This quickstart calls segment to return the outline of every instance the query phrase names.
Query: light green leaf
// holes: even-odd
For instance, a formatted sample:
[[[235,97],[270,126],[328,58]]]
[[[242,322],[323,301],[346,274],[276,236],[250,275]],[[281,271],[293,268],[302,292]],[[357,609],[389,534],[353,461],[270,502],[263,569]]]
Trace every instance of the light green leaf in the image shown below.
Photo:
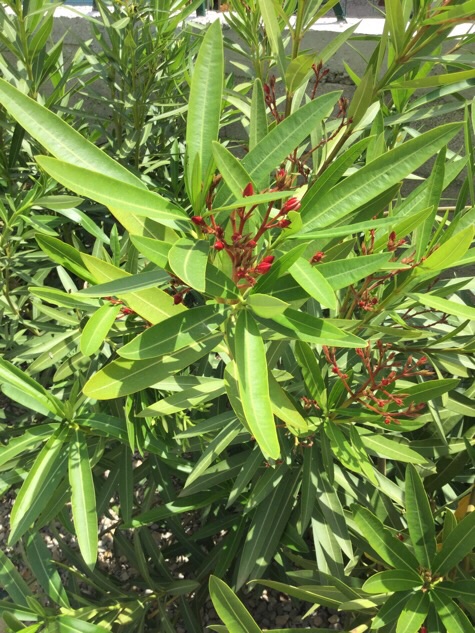
[[[469,226],[454,235],[444,242],[416,269],[417,274],[421,274],[435,271],[444,270],[452,266],[462,258],[469,249],[473,239],[475,230],[474,226]]]
[[[229,633],[261,633],[261,630],[242,603],[225,582],[214,576],[210,575],[209,586],[210,596],[217,613],[226,626]]]
[[[41,424],[23,430],[21,435],[10,438],[7,444],[3,444],[0,453],[0,466],[2,466],[18,455],[26,451],[30,448],[47,439],[52,435],[58,424]]]
[[[81,294],[89,297],[103,297],[124,295],[146,289],[152,288],[169,279],[168,274],[161,270],[155,270],[151,271],[123,276],[119,273],[120,277],[118,279],[86,288],[80,291]],[[114,272],[117,270],[122,271],[115,267]]]
[[[243,166],[241,161],[236,158],[230,151],[216,141],[212,143],[213,155],[219,171],[234,197],[238,200],[242,198],[244,190],[249,183],[252,184],[252,179]]]
[[[432,75],[427,77],[421,77],[416,79],[399,81],[389,85],[388,87],[392,89],[401,89],[414,88],[416,89],[448,85],[471,79],[475,77],[475,70],[463,70],[465,71],[454,72],[443,74]]]
[[[258,0],[258,4],[265,27],[266,34],[269,40],[272,52],[277,62],[281,76],[284,77],[286,72],[286,58],[283,44],[282,31],[278,20],[276,8],[273,0]]]
[[[58,617],[54,620],[58,633],[110,633],[110,629],[72,616],[63,615]]]
[[[121,309],[121,305],[104,304],[90,317],[83,329],[80,340],[80,350],[83,355],[90,356],[97,352],[101,347],[117,317]]]
[[[334,291],[331,285],[320,271],[317,266],[312,266],[308,260],[301,258],[291,266],[289,271],[292,276],[309,295],[318,301],[324,306],[332,310],[336,310],[337,306],[337,299]]]
[[[192,409],[218,397],[225,393],[225,386],[223,380],[215,378],[209,378],[208,380],[189,389],[185,389],[177,393],[162,399],[139,412],[138,417],[155,417],[158,415],[171,415],[185,409]]]
[[[151,262],[163,269],[165,269],[168,263],[168,254],[172,244],[159,240],[141,236],[130,235],[130,239],[139,252],[147,258]]]
[[[391,150],[346,178],[327,192],[320,198],[316,209],[301,209],[301,214],[304,221],[306,232],[331,225],[338,220],[343,218],[405,178],[437,152],[460,130],[460,123],[441,125],[433,130],[424,133]]]
[[[387,530],[379,519],[367,509],[360,506],[354,506],[353,509],[355,522],[360,532],[370,545],[382,559],[384,561],[397,569],[413,571],[417,570],[419,566],[417,560],[407,547]]]
[[[268,374],[264,342],[260,335],[259,329],[252,315],[247,310],[243,310],[238,313],[235,331],[235,357],[238,377],[239,389],[244,414],[250,429],[264,454],[276,460],[281,453],[269,393]]]
[[[475,512],[469,512],[465,516],[443,542],[442,549],[436,554],[431,568],[434,573],[442,574],[446,574],[453,568],[462,561],[463,558],[471,552],[475,547]]]
[[[9,537],[9,544],[15,544],[31,526],[48,503],[64,475],[67,456],[63,449],[64,440],[67,434],[67,427],[57,429],[41,450],[20,489],[13,507],[10,520],[11,530]]]
[[[270,394],[272,410],[275,416],[279,418],[289,426],[291,431],[295,431],[304,432],[308,430],[308,425],[306,421],[296,408],[287,394],[270,372],[268,373],[269,384],[269,394]]]
[[[471,320],[475,320],[475,308],[458,302],[448,300],[432,294],[411,293],[411,297],[415,298],[422,305],[427,306],[441,312]]]
[[[272,296],[259,293],[249,295],[247,302],[255,314],[264,318],[271,318],[283,313],[289,307],[288,303],[284,302],[279,299]]]
[[[98,536],[98,526],[96,506],[95,490],[89,458],[86,436],[81,431],[75,430],[73,439],[70,444],[69,455],[69,479],[71,487],[71,502],[74,525],[80,551],[85,562],[90,569],[94,568],[97,558]]]
[[[436,550],[436,543],[434,523],[434,519],[424,487],[423,483],[416,469],[410,463],[406,468],[405,491],[405,496],[406,518],[414,553],[421,566],[426,569],[431,569]]]
[[[222,339],[222,334],[215,334],[180,350],[172,354],[155,359],[133,361],[128,359],[120,359],[112,362],[95,374],[88,380],[83,389],[84,394],[93,399],[106,400],[137,392],[164,379],[173,373],[187,367],[212,351]]]
[[[193,72],[189,99],[186,134],[185,179],[187,190],[195,212],[201,211],[201,201],[208,190],[213,171],[213,163],[212,142],[217,140],[221,113],[224,76],[224,61],[223,42],[220,21],[216,20],[208,29],[202,41]],[[195,183],[192,171],[199,160],[199,171]]]
[[[190,287],[200,292],[204,292],[206,287],[206,272],[208,260],[209,248],[209,243],[204,240],[199,240],[193,241],[183,238],[173,244],[169,252],[169,265],[178,278]]]
[[[39,155],[36,159],[39,165],[57,181],[72,191],[105,205],[116,216],[116,209],[120,209],[121,213],[126,213],[152,219],[162,225],[181,230],[186,230],[189,226],[189,221],[184,211],[165,198],[156,193],[111,177],[100,172],[96,172],[49,157]],[[121,222],[121,216],[117,218]]]
[[[213,333],[225,320],[227,313],[222,306],[209,305],[205,306],[199,306],[177,315],[171,317],[148,329],[117,351],[121,357],[133,360],[144,360],[176,352],[203,339]]]
[[[328,283],[335,291],[349,286],[381,269],[389,260],[392,254],[386,253],[382,253],[358,257],[338,260],[326,263],[320,263],[316,267],[321,275],[325,278]]]
[[[302,85],[311,71],[313,65],[317,58],[315,54],[302,53],[291,60],[287,67],[285,75],[285,83],[288,91],[292,96],[298,88]]]
[[[267,113],[265,99],[262,83],[260,79],[256,78],[254,82],[251,103],[251,107],[249,131],[249,150],[251,150],[268,134]]]
[[[422,464],[427,462],[426,458],[406,445],[402,443],[377,434],[370,435],[360,435],[365,447],[377,456],[407,463],[418,464]]]
[[[373,575],[364,583],[362,589],[368,593],[374,594],[403,591],[409,591],[423,586],[424,582],[420,575],[414,571],[405,569],[397,569],[380,572]]]
[[[432,400],[456,388],[460,381],[459,379],[448,379],[432,380],[409,387],[394,392],[395,396],[404,394],[406,404],[413,403],[415,404]]]
[[[405,605],[398,620],[396,628],[396,633],[418,633],[420,629],[427,617],[430,606],[430,601],[428,593],[420,591],[411,596]]]

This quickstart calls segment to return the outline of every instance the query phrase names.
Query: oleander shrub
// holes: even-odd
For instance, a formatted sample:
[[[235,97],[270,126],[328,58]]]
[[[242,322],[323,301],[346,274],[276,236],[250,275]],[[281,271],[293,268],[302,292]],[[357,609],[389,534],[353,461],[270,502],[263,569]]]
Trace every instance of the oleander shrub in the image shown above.
[[[2,419],[1,492],[14,496],[8,547],[18,546],[36,584],[27,583],[5,550],[1,554],[0,578],[9,597],[0,601],[8,630],[151,631],[203,631],[201,608],[209,594],[223,623],[211,625],[212,630],[253,633],[261,630],[235,593],[259,583],[299,600],[342,610],[347,631],[469,631],[474,612],[473,411],[474,337],[473,277],[469,268],[474,262],[473,105],[466,96],[475,75],[464,52],[473,36],[450,36],[453,26],[470,18],[472,2],[388,2],[386,27],[349,104],[339,92],[319,93],[324,61],[355,36],[351,26],[325,54],[300,50],[303,34],[324,9],[321,2],[254,3],[230,18],[240,28],[257,23],[264,39],[251,55],[249,91],[224,76],[224,41],[219,21],[207,28],[192,68],[186,118],[182,188],[175,199],[164,186],[149,186],[139,173],[89,141],[64,120],[5,80],[0,80],[0,104],[45,151],[34,158],[39,169],[63,191],[107,208],[116,222],[91,244],[38,231],[36,252],[52,261],[57,274],[28,285],[33,304],[45,315],[14,357],[0,360],[0,380],[5,398],[23,407],[18,416]],[[222,139],[221,127],[238,108],[246,115],[247,136],[239,153]],[[111,551],[134,570],[129,586],[107,572],[102,554],[104,534],[112,541]],[[461,120],[424,128],[440,110],[440,94],[450,95]],[[431,174],[409,190],[402,188],[432,159]],[[54,563],[45,542],[55,538],[62,558]],[[461,189],[449,206],[444,193],[456,181]]]

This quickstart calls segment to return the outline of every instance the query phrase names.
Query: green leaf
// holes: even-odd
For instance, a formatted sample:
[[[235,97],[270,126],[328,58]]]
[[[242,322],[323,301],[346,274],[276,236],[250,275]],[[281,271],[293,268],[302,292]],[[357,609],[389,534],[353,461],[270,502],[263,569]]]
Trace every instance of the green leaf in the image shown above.
[[[348,531],[342,505],[335,489],[331,484],[327,475],[322,466],[318,467],[317,488],[317,500],[327,524],[342,551],[351,559],[354,555],[350,537]]]
[[[90,283],[95,283],[95,278],[87,269],[82,259],[80,252],[68,244],[64,243],[59,239],[44,235],[36,235],[35,238],[41,249],[47,254],[50,259]]]
[[[133,360],[143,360],[174,353],[205,338],[214,332],[225,320],[227,313],[222,306],[209,305],[205,306],[199,306],[171,317],[147,329],[117,351],[121,357]]]
[[[328,283],[335,291],[347,287],[360,280],[382,269],[383,266],[388,263],[391,256],[389,253],[383,253],[338,260],[326,263],[319,263],[316,267],[321,275],[325,278]]]
[[[235,585],[238,590],[247,580],[261,577],[272,560],[277,550],[283,533],[292,511],[295,499],[296,477],[299,473],[297,469],[296,473],[287,472],[278,487],[257,507],[246,535],[246,539],[241,554]]]
[[[444,541],[441,549],[436,555],[433,561],[432,568],[432,572],[440,574],[446,574],[453,568],[461,562],[463,558],[471,552],[475,547],[475,512],[471,512],[466,514],[464,518],[447,537]]]
[[[295,346],[295,353],[296,359],[301,369],[303,378],[311,398],[315,399],[322,409],[326,405],[326,389],[321,370],[314,353],[311,348],[307,343],[300,341],[296,341]]]
[[[324,345],[333,345],[339,347],[343,347],[358,348],[365,347],[365,342],[357,336],[347,333],[323,319],[318,318],[306,313],[289,308],[282,314],[273,317],[273,321],[277,324],[293,332],[292,338],[313,343]],[[275,329],[279,332],[279,327]]]
[[[449,598],[443,593],[436,590],[430,592],[430,597],[445,628],[447,633],[466,633],[473,630],[473,627],[470,621],[463,611]]]
[[[236,158],[230,151],[214,140],[212,146],[214,158],[219,171],[234,197],[238,200],[242,198],[244,190],[249,183],[252,184],[252,179],[243,166],[241,161]]]
[[[427,462],[427,459],[417,452],[406,445],[402,443],[377,434],[361,435],[364,446],[377,456],[398,461],[415,464],[423,464]]]
[[[400,615],[404,607],[407,603],[411,596],[411,593],[399,592],[389,596],[374,618],[372,624],[372,629],[378,629],[389,624],[397,619]]]
[[[84,620],[72,616],[62,615],[53,620],[56,626],[55,630],[59,633],[110,633],[110,629]]]
[[[338,609],[342,602],[346,601],[346,596],[333,586],[303,585],[298,587],[279,582],[266,579],[258,583],[267,586],[280,592],[285,593],[302,601],[325,606],[331,608]]]
[[[405,395],[405,404],[413,403],[415,404],[430,401],[456,388],[460,381],[459,379],[448,379],[432,380],[409,387],[394,392],[394,395],[403,394]]]
[[[172,354],[155,359],[134,361],[127,359],[120,359],[112,362],[95,374],[88,380],[83,389],[84,394],[91,398],[101,400],[107,400],[134,393],[152,385],[164,379],[173,373],[187,367],[212,351],[218,344],[222,338],[222,334],[215,334],[180,350]]]
[[[287,67],[285,74],[285,82],[288,92],[292,95],[304,82],[311,71],[312,67],[316,60],[316,55],[314,54],[302,53],[291,60]]]
[[[0,551],[0,582],[2,587],[11,599],[13,601],[18,605],[28,607],[29,605],[27,597],[32,595],[32,591],[24,580],[20,573],[15,567],[11,561],[1,549]]]
[[[370,577],[363,585],[362,589],[368,593],[374,594],[403,591],[409,591],[423,586],[424,582],[420,575],[414,571],[405,569],[394,569],[396,570],[385,571],[377,573]]]
[[[273,376],[270,371],[268,375],[269,383],[269,391],[272,410],[275,416],[283,421],[295,433],[296,431],[303,432],[308,431],[308,425],[306,421],[294,405],[291,399]]]
[[[12,544],[16,543],[31,526],[48,503],[64,475],[67,455],[64,451],[63,446],[67,431],[67,427],[60,427],[48,440],[38,455],[17,496],[12,510],[10,523],[11,529],[8,542]]]
[[[396,633],[418,633],[425,620],[427,618],[430,606],[430,600],[427,592],[417,592],[411,596],[405,605],[397,622]]]
[[[360,506],[354,506],[353,509],[355,522],[360,532],[379,556],[387,563],[396,569],[414,571],[418,569],[418,562],[414,556],[407,547],[387,530],[379,519],[367,509]]]
[[[238,314],[235,331],[235,356],[241,400],[244,414],[250,429],[264,454],[276,460],[281,453],[269,393],[268,374],[265,350],[265,346],[254,318],[247,310],[241,310]]]
[[[475,580],[460,580],[455,582],[447,581],[442,582],[437,585],[437,592],[441,591],[449,597],[454,598],[463,602],[471,604],[475,603]]]
[[[446,85],[452,84],[471,79],[475,77],[475,70],[464,70],[466,71],[453,72],[445,74],[439,74],[426,77],[421,77],[416,79],[399,81],[391,84],[388,87],[392,89],[423,88]]]
[[[255,314],[264,318],[271,318],[283,313],[290,305],[271,295],[267,295],[259,293],[249,295],[247,302]]]
[[[89,319],[83,329],[80,340],[80,350],[83,355],[90,356],[96,353],[101,347],[117,317],[121,309],[121,305],[113,305],[108,303],[100,307]]]
[[[36,579],[45,592],[54,602],[62,607],[69,608],[70,605],[67,593],[62,584],[61,578],[52,559],[52,553],[45,544],[41,535],[37,533],[29,535],[27,539],[26,550],[29,565]]]
[[[57,398],[52,395],[38,383],[25,373],[7,361],[0,358],[0,384],[8,384],[26,394],[35,402],[55,415],[62,417],[64,413],[64,408],[61,402]]]
[[[7,463],[15,457],[41,442],[49,438],[58,426],[58,424],[42,424],[23,430],[22,434],[16,437],[11,437],[7,444],[3,444],[0,453],[0,467]]]
[[[268,134],[267,113],[265,101],[265,97],[261,80],[257,77],[254,82],[251,103],[251,107],[249,131],[249,150],[251,150]]]
[[[202,240],[193,241],[183,238],[174,243],[169,253],[169,265],[178,278],[190,287],[200,292],[204,292],[206,285],[206,272],[209,250],[209,242]]]
[[[301,212],[306,232],[330,225],[336,221],[343,218],[405,178],[448,143],[460,129],[460,123],[442,125],[389,151],[346,178],[327,192],[319,199],[317,212],[312,208],[307,207],[308,211]]]
[[[138,417],[155,417],[158,415],[171,415],[185,409],[192,409],[218,397],[225,393],[225,386],[222,379],[210,378],[208,380],[189,389],[185,389],[177,393],[162,399],[155,403],[148,406],[137,414]]]
[[[151,262],[163,269],[165,269],[168,263],[168,254],[172,244],[159,240],[141,236],[130,235],[130,239],[139,252],[147,258]]]
[[[406,520],[408,524],[409,533],[415,556],[423,568],[428,569],[432,569],[432,563],[436,550],[436,543],[434,523],[434,519],[424,487],[423,483],[416,469],[410,464],[406,467],[405,494]]]
[[[475,308],[464,304],[442,298],[435,295],[429,294],[411,293],[411,297],[415,298],[419,303],[423,305],[444,313],[461,317],[465,319],[475,320]]]
[[[49,157],[37,155],[36,159],[39,165],[43,169],[62,185],[78,194],[105,205],[116,216],[116,209],[120,209],[120,213],[126,213],[152,219],[162,225],[182,230],[186,229],[189,225],[189,221],[184,211],[165,198],[158,194],[120,180],[115,179],[100,172],[96,172]],[[121,214],[117,219],[121,221]]]
[[[86,436],[81,431],[75,430],[73,439],[70,444],[69,455],[69,479],[71,487],[71,502],[74,525],[80,551],[87,566],[92,570],[96,564],[98,541],[98,525],[96,507],[95,490],[89,458]]]
[[[446,269],[452,266],[462,258],[469,249],[473,239],[475,231],[474,226],[468,226],[445,241],[416,269],[417,274],[422,274],[428,272],[432,272]]]
[[[222,106],[222,99],[224,76],[224,59],[223,42],[220,21],[216,20],[208,29],[202,41],[193,72],[189,99],[186,134],[185,172],[185,180],[189,196],[192,201],[193,209],[198,213],[201,209],[201,198],[207,193],[213,172],[213,163],[212,142],[217,140]],[[198,177],[198,190],[193,180],[192,171],[198,159],[200,167]]]
[[[138,291],[151,288],[156,286],[169,278],[168,274],[161,270],[155,270],[137,274],[121,275],[122,270],[115,267],[114,272],[119,271],[120,278],[111,281],[88,287],[80,291],[81,295],[85,295],[91,297],[102,297],[126,295],[130,293],[134,293]]]
[[[277,62],[281,76],[284,77],[286,72],[286,57],[283,44],[282,31],[280,27],[277,15],[276,7],[273,0],[258,0],[258,6],[261,13],[265,28],[266,34],[268,38],[272,52]]]
[[[292,276],[306,292],[324,306],[332,310],[336,310],[337,306],[337,299],[334,291],[331,285],[320,271],[317,266],[312,266],[308,260],[301,258],[293,264],[289,271]]]
[[[211,574],[209,582],[209,586],[210,596],[217,613],[226,626],[229,633],[261,633],[261,630],[242,603],[226,583]]]

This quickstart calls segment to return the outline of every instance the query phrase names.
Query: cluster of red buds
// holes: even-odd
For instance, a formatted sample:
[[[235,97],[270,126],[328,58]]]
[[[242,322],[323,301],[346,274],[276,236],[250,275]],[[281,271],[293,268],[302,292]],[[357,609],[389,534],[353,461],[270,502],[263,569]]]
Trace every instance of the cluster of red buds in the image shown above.
[[[109,297],[104,297],[104,300],[108,302],[112,305],[121,305],[123,306],[120,311],[121,314],[120,314],[118,318],[120,318],[123,316],[133,315],[137,313],[136,312],[130,308],[124,305],[122,301],[111,296],[107,296]]]
[[[387,250],[392,252],[398,250],[396,249],[405,244],[406,244],[406,239],[401,239],[397,240],[396,237],[396,232],[392,231],[389,236],[387,246]]]
[[[319,263],[324,259],[325,255],[325,253],[321,251],[318,251],[311,257],[310,262],[311,264],[315,264]]]
[[[342,371],[338,365],[335,348],[323,347],[324,356],[331,367],[331,371],[339,377],[349,395],[347,403],[358,402],[367,409],[382,416],[385,424],[399,424],[399,417],[416,418],[425,405],[424,403],[404,405],[408,394],[401,394],[393,395],[390,390],[398,380],[418,376],[431,376],[433,372],[422,368],[427,363],[427,359],[424,355],[417,361],[410,355],[406,360],[404,364],[396,358],[396,352],[392,351],[392,345],[378,341],[374,351],[369,343],[365,349],[355,349],[356,353],[361,359],[367,378],[353,390],[348,381],[348,375]],[[386,410],[389,405],[396,405],[401,410],[394,412]]]
[[[270,203],[257,231],[253,232],[246,231],[247,225],[258,205],[252,203],[248,208],[244,206],[233,210],[230,215],[231,235],[225,233],[224,228],[217,223],[213,213],[206,218],[202,216],[194,216],[190,219],[199,229],[202,234],[213,236],[214,240],[213,249],[218,252],[225,252],[231,260],[233,268],[233,279],[238,287],[242,289],[255,285],[258,276],[268,273],[272,266],[275,256],[267,255],[260,259],[254,252],[260,239],[265,232],[274,229],[284,229],[289,227],[291,223],[288,217],[289,211],[299,211],[300,203],[296,197],[291,197],[281,205],[280,210],[274,211],[274,201]],[[276,182],[274,187],[266,191],[273,192],[285,190],[292,184],[292,178],[284,169],[279,169],[276,174]],[[250,182],[243,190],[243,198],[249,197],[255,194],[253,186]]]

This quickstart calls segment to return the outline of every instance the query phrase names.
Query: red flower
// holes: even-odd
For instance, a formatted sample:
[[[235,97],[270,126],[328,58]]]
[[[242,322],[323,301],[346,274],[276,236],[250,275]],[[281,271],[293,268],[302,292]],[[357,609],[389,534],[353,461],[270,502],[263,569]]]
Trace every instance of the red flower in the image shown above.
[[[201,216],[193,216],[191,219],[191,220],[194,224],[198,226],[202,226],[204,223],[204,218]]]
[[[272,264],[275,259],[275,256],[270,255],[265,257],[264,257],[262,261],[263,262],[267,263]]]
[[[299,210],[301,205],[299,200],[294,197],[292,197],[286,201],[283,205],[281,209],[281,214],[287,213],[290,211],[295,211]]]
[[[254,189],[252,183],[248,183],[243,191],[243,197],[248,197],[254,195]]]
[[[272,263],[263,261],[255,268],[255,272],[259,273],[260,274],[264,274],[268,273],[272,265]]]
[[[220,251],[224,249],[225,248],[225,244],[223,241],[219,240],[217,240],[214,245],[214,249],[218,251]]]

